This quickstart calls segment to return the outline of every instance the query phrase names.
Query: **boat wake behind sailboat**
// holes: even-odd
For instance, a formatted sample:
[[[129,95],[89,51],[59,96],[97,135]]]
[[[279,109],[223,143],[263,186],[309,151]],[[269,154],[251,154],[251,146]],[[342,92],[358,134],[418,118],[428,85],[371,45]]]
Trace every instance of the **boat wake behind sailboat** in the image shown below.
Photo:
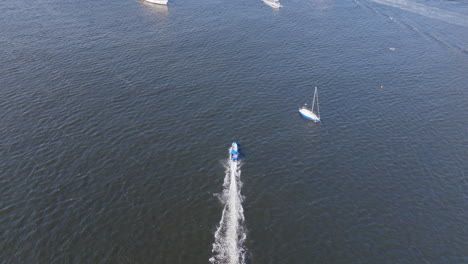
[[[319,107],[318,98],[317,87],[315,87],[314,95],[311,109],[307,108],[307,104],[306,104],[298,110],[301,115],[306,118],[315,122],[319,122],[321,121],[320,118]],[[315,102],[317,102],[317,111],[315,112],[314,113]]]

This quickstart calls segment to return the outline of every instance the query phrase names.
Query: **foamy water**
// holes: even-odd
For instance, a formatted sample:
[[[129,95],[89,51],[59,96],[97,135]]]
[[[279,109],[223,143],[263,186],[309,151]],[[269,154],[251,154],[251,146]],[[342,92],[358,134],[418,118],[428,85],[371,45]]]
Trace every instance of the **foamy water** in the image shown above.
[[[245,256],[246,250],[243,245],[246,237],[246,233],[243,226],[244,218],[242,203],[242,197],[240,191],[242,185],[240,179],[241,172],[240,169],[240,163],[236,161],[229,161],[226,167],[226,173],[223,186],[224,188],[222,193],[219,198],[224,205],[224,207],[217,231],[215,233],[215,241],[213,244],[213,257],[209,258],[211,263],[224,264],[241,264],[245,263]]]
[[[31,1],[3,0],[1,5],[0,98],[1,133],[0,168],[0,263],[14,264],[89,263],[191,263],[229,262],[228,252],[251,264],[342,263],[466,263],[468,205],[466,172],[468,147],[466,143],[468,63],[468,29],[370,0],[343,1],[339,0],[280,1],[285,7],[275,11],[260,1],[171,1],[164,8],[141,1]],[[224,169],[217,160],[227,158],[227,138],[241,141],[249,163],[241,163],[241,180],[234,186],[244,197],[245,222],[237,222],[237,239],[248,231],[241,248],[218,247],[212,254],[214,235],[229,197],[223,197],[230,187],[230,172],[223,189]],[[316,125],[300,116],[296,109],[311,98],[313,86],[319,86],[322,124]],[[467,0],[411,0],[419,3],[468,16]],[[229,214],[226,210],[219,235],[226,239]],[[225,259],[217,254],[225,249]],[[217,192],[223,203],[212,196]]]

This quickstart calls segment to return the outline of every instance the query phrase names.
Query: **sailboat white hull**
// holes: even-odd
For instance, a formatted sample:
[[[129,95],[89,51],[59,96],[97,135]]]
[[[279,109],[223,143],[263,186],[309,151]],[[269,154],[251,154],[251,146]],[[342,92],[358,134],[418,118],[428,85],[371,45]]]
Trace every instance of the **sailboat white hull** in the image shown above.
[[[145,0],[145,1],[156,4],[167,5],[168,0]]]
[[[305,108],[301,108],[300,107],[299,112],[302,116],[315,122],[320,122],[320,118],[314,113],[309,109]]]

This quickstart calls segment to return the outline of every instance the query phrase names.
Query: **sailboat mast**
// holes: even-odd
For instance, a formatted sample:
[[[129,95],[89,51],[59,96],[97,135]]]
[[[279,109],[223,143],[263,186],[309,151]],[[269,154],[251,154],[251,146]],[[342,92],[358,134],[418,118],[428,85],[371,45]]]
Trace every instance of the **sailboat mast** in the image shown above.
[[[318,97],[317,87],[316,89],[316,93],[317,101],[317,115],[320,120],[319,102]]]
[[[311,111],[313,112],[315,101],[315,99],[317,88],[316,86],[315,89],[313,99]]]

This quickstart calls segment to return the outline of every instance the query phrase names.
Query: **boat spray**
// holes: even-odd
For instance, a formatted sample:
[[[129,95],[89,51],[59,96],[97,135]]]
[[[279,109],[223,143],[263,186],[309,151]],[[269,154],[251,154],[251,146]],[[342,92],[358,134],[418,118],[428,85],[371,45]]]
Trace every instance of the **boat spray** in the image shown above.
[[[215,234],[215,241],[213,244],[213,257],[210,258],[210,262],[214,264],[245,264],[245,259],[246,249],[243,244],[246,238],[246,232],[244,226],[244,214],[242,204],[243,199],[240,190],[242,186],[242,183],[240,179],[241,171],[241,162],[229,159],[226,170],[223,187],[223,191],[219,196],[221,201],[224,205],[220,222]]]

